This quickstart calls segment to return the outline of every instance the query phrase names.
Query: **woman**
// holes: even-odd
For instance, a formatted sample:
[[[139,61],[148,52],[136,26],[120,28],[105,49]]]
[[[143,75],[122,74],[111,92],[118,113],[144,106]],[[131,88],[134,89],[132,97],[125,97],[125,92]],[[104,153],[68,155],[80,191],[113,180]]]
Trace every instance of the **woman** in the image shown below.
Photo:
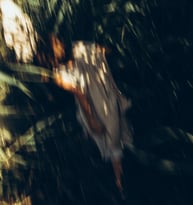
[[[105,49],[96,44],[82,41],[72,43],[72,53],[73,59],[66,64],[59,64],[58,67],[54,68],[55,80],[58,85],[64,89],[74,93],[77,104],[77,117],[85,132],[89,136],[94,140],[100,151],[102,157],[107,160],[111,160],[116,178],[116,183],[121,192],[122,190],[121,176],[122,172],[121,160],[122,156],[122,150],[125,145],[130,146],[132,142],[132,137],[131,132],[128,128],[125,117],[125,113],[130,104],[120,92],[116,86],[109,69],[107,63],[105,56]],[[52,40],[52,48],[58,48],[62,46],[61,42],[57,39]]]

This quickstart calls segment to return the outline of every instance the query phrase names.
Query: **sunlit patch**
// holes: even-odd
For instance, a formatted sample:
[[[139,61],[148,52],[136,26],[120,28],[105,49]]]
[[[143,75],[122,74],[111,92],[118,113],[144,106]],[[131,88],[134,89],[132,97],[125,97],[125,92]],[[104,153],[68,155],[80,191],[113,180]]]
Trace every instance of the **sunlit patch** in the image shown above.
[[[104,100],[103,105],[104,110],[106,117],[108,115],[108,111],[106,102]]]
[[[75,58],[79,58],[79,59],[83,57],[85,61],[85,63],[89,64],[88,63],[88,58],[85,45],[84,44],[82,41],[80,41],[74,46],[73,51],[73,53]]]
[[[55,72],[59,74],[60,77],[63,84],[67,84],[74,88],[76,88],[78,85],[83,93],[84,92],[85,86],[85,78],[83,74],[79,72],[79,71],[76,67],[71,69],[68,69],[66,65],[60,65],[58,69],[56,67]]]
[[[85,82],[83,74],[81,74],[80,77],[80,87],[82,92],[84,92],[85,84]]]
[[[23,12],[12,0],[1,0],[0,3],[0,7],[2,15],[2,22],[4,34],[5,41],[7,45],[9,48],[14,50],[15,52],[17,61],[21,61],[25,63],[30,62],[32,61],[33,57],[33,55],[36,51],[36,43],[35,39],[36,37],[36,33],[33,28],[32,24],[28,15]]]
[[[95,54],[91,53],[91,62],[93,66],[94,64],[95,66],[96,62]]]
[[[11,205],[9,204],[14,205],[32,205],[31,198],[30,196],[22,196],[21,199],[19,198],[14,202],[10,202],[0,201],[0,205]]]
[[[66,66],[64,65],[62,65],[58,68],[60,69],[56,72],[60,72],[59,73],[63,82],[71,85],[74,87],[76,87],[77,83],[77,75],[79,74],[74,73],[74,76],[72,73],[68,73],[67,70]]]
[[[100,77],[103,82],[104,84],[105,82],[105,78],[104,73],[102,69],[100,69],[99,72]]]
[[[106,73],[107,73],[106,67],[104,62],[102,62],[102,68],[105,74]]]
[[[91,54],[91,61],[92,65],[95,65],[96,63],[96,48],[94,44],[91,46],[91,52],[90,50]]]
[[[10,91],[9,86],[5,83],[0,83],[0,102],[1,102],[5,99],[7,95]]]
[[[88,72],[86,72],[86,77],[88,85],[90,84],[90,78]]]
[[[0,128],[0,147],[4,147],[6,144],[6,142],[10,142],[12,139],[10,132],[6,129],[4,128]]]

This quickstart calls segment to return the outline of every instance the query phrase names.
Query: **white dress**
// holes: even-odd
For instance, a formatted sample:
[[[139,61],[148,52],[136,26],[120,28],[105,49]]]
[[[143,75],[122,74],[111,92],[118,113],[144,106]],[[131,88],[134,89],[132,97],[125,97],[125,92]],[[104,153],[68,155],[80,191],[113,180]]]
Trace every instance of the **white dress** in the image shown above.
[[[104,159],[121,158],[122,154],[122,150],[124,145],[129,146],[132,142],[132,136],[131,132],[128,127],[128,123],[125,118],[125,110],[129,107],[129,103],[126,99],[120,92],[116,86],[109,69],[107,63],[105,56],[104,49],[93,43],[78,41],[73,43],[73,48],[74,65],[72,69],[67,69],[67,65],[61,65],[58,69],[64,81],[73,85],[81,90],[87,98],[88,100],[95,118],[98,122],[104,126],[105,132],[101,135],[96,134],[90,128],[83,110],[77,98],[76,100],[77,104],[77,117],[84,130],[95,142],[100,151],[101,155]]]

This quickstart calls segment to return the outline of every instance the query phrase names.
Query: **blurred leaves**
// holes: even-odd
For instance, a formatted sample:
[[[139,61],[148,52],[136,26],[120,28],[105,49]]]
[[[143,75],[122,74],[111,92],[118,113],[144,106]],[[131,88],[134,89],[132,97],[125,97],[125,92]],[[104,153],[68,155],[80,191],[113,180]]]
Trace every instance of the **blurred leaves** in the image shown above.
[[[6,97],[9,92],[10,92],[10,88],[9,88],[8,84],[4,83],[0,83],[0,102],[2,102]]]
[[[28,96],[28,97],[33,98],[33,96],[31,92],[22,82],[15,78],[15,76],[11,76],[1,71],[0,72],[0,82],[5,83],[11,86],[14,86],[18,88]]]
[[[36,75],[41,77],[41,75],[42,75],[48,78],[53,78],[53,72],[45,68],[38,66],[37,66],[30,64],[19,64],[9,63],[7,64],[9,69],[16,72],[15,74],[18,75],[22,73],[25,73],[29,75],[30,78],[30,74],[32,76]],[[25,76],[23,80],[25,81]],[[33,80],[30,81],[33,82]]]
[[[56,116],[51,116],[39,121],[27,130],[23,135],[19,136],[16,137],[14,141],[12,138],[12,142],[10,142],[10,138],[8,135],[9,142],[9,146],[5,147],[4,146],[5,152],[1,149],[0,150],[0,165],[2,168],[5,163],[9,164],[9,160],[12,161],[22,164],[26,162],[22,160],[22,156],[17,155],[17,152],[24,147],[28,148],[29,146],[29,150],[27,151],[33,152],[31,151],[35,152],[36,150],[36,140],[40,140],[41,141],[43,139],[35,139],[37,134],[37,133],[41,133],[42,131],[46,129],[46,127],[50,126],[54,123],[57,118]],[[7,137],[4,133],[2,136],[1,134],[1,139],[5,141]],[[60,118],[61,118],[61,116],[57,116]],[[10,135],[7,131],[6,133]]]

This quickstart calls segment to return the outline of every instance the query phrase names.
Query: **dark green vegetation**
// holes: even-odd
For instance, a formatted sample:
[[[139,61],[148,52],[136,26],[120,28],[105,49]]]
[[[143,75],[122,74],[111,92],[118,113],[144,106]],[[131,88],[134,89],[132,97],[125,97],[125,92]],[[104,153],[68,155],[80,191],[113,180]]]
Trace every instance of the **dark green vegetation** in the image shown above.
[[[7,201],[11,197],[17,197],[24,192],[31,195],[33,204],[46,204],[55,205],[61,204],[88,205],[101,204],[160,205],[188,205],[193,203],[192,191],[193,179],[193,126],[193,68],[193,20],[192,16],[193,4],[192,0],[132,0],[128,1],[122,0],[100,0],[96,1],[92,0],[53,1],[49,4],[45,1],[35,0],[28,4],[18,1],[24,8],[33,20],[34,26],[43,39],[47,39],[48,32],[55,32],[65,43],[68,48],[73,40],[83,40],[96,41],[107,47],[109,51],[107,57],[109,64],[116,82],[123,93],[132,100],[133,106],[127,113],[128,119],[132,122],[134,129],[134,144],[137,149],[132,152],[125,149],[125,156],[123,160],[124,172],[125,200],[122,199],[114,183],[114,177],[110,163],[102,161],[95,145],[84,137],[75,117],[75,108],[73,96],[57,88],[54,84],[28,83],[20,84],[1,75],[0,81],[4,83],[1,87],[1,96],[8,95],[2,105],[14,105],[18,112],[12,110],[12,114],[7,117],[6,113],[1,113],[1,120],[15,137],[23,135],[24,139],[27,135],[32,136],[19,151],[14,149],[18,155],[11,157],[14,162],[12,168],[8,169],[3,167],[3,191],[2,195]],[[12,72],[2,63],[2,71],[12,76]],[[3,60],[7,54],[2,43],[1,54]],[[58,119],[49,120],[52,115],[56,116],[61,115]],[[25,131],[32,126],[31,135]],[[34,123],[43,119],[38,125]]]

